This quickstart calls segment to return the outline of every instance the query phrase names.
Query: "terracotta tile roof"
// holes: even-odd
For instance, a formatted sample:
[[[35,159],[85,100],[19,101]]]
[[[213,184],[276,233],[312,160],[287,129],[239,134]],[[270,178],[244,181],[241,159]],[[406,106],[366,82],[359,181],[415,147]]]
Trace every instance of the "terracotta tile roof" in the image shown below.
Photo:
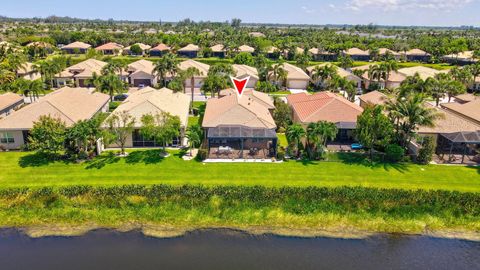
[[[363,55],[368,56],[369,54],[369,52],[364,50],[362,50],[358,48],[351,48],[349,49],[344,51],[345,54],[350,55]]]
[[[359,96],[359,98],[361,101],[375,105],[383,105],[387,102],[388,98],[386,95],[380,92],[375,90],[365,94]]]
[[[241,52],[244,52],[253,53],[255,49],[253,47],[246,45],[242,45],[237,49]]]
[[[461,116],[465,118],[480,124],[480,99],[476,99],[478,100],[471,101],[463,104],[457,103],[445,103],[441,104],[441,108],[442,107]]]
[[[480,131],[480,123],[475,123],[447,110],[436,107],[429,104],[424,105],[434,109],[444,117],[435,120],[435,127],[419,127],[418,132],[421,133],[449,133],[471,131]]]
[[[350,102],[344,98],[329,92],[320,92],[312,95],[304,93],[294,94],[287,96],[288,102],[299,119],[301,123],[305,124],[308,123],[322,121],[327,121],[335,123],[344,122],[351,122],[353,123],[357,121],[357,116],[361,114],[363,110],[360,106]]]
[[[210,67],[208,64],[206,64],[190,59],[183,61],[179,64],[179,69],[182,70],[186,70],[190,67],[194,67],[198,69],[200,71],[201,75],[196,77],[206,77],[208,73],[208,71]]]
[[[263,105],[269,109],[275,109],[275,104],[274,106],[273,100],[268,94],[253,90],[254,89],[245,89],[242,94],[242,96],[248,96],[254,100],[255,101]],[[230,95],[237,95],[237,94],[236,90],[232,88],[228,88],[221,91],[220,90],[219,96],[222,97]]]
[[[217,44],[209,48],[213,51],[211,52],[223,52],[225,51],[224,46],[223,44]]]
[[[0,121],[0,129],[15,130],[27,130],[32,128],[34,122],[38,121],[39,117],[43,115],[50,115],[53,117],[60,118],[68,127],[79,121],[89,119],[102,109],[108,102],[110,98],[109,95],[96,92],[92,93],[90,90],[83,88],[76,88],[64,87],[49,94],[35,102],[11,114]]]
[[[199,46],[192,44],[188,44],[188,45],[184,47],[179,49],[178,51],[180,52],[185,51],[197,51],[197,53],[200,49]]]
[[[71,43],[62,47],[62,49],[77,49],[75,48],[82,49],[87,49],[91,47],[91,45],[83,42],[76,41],[76,42]]]
[[[203,128],[210,128],[222,126],[241,126],[253,128],[260,128],[273,129],[277,127],[267,107],[250,96],[247,95],[240,97],[236,95],[229,95],[219,98],[213,98],[208,100],[202,124]]]
[[[14,93],[8,92],[7,93],[1,94],[0,97],[0,111],[1,111],[19,102],[23,101],[23,97],[20,95]]]
[[[123,45],[117,43],[111,42],[104,44],[99,46],[94,49],[97,50],[102,51],[105,50],[121,50],[123,47]]]
[[[236,73],[235,77],[236,76],[238,78],[243,78],[247,76],[251,76],[252,78],[259,79],[257,69],[253,67],[246,65],[233,64],[232,67]]]
[[[171,48],[165,44],[161,43],[162,44],[159,44],[151,49],[151,51],[167,51],[171,50]]]
[[[135,127],[141,127],[141,117],[146,114],[154,114],[162,112],[167,112],[180,118],[181,124],[182,126],[186,127],[188,123],[188,118],[190,103],[190,96],[179,92],[175,93],[171,90],[167,88],[163,88],[158,90],[150,87],[146,87],[130,94],[126,100],[112,112],[115,113],[126,111],[135,118]]]

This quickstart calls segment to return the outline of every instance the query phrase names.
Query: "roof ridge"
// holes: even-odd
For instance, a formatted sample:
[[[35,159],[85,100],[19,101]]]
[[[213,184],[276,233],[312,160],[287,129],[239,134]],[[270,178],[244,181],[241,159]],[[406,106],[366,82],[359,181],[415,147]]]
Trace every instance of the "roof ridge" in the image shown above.
[[[75,121],[67,115],[56,106],[49,100],[47,100],[43,101],[49,104],[53,107],[59,112],[67,118],[74,123],[75,123]],[[39,102],[38,104],[40,104]]]

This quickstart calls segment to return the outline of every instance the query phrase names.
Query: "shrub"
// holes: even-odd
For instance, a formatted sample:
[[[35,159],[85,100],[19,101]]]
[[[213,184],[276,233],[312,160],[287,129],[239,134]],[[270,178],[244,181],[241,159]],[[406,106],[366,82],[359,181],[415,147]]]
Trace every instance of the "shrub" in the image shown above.
[[[395,162],[399,162],[403,157],[405,153],[405,151],[401,146],[394,144],[389,144],[385,149],[386,157],[388,161]]]
[[[424,137],[417,157],[417,162],[421,164],[427,164],[432,161],[433,155],[436,147],[436,143],[433,137],[429,136],[425,136],[427,137]]]
[[[196,159],[202,161],[206,159],[208,155],[208,150],[206,149],[199,149],[197,155]]]
[[[285,158],[285,151],[280,149],[279,149],[277,153],[277,160],[284,160]]]

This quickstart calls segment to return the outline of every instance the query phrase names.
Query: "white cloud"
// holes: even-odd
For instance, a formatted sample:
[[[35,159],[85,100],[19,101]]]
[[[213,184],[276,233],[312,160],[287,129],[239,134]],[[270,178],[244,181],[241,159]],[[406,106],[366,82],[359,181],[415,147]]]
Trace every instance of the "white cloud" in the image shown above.
[[[380,9],[386,11],[406,10],[421,9],[439,10],[446,11],[451,11],[464,6],[475,0],[349,0],[346,4],[344,8],[355,11],[359,11],[367,9]]]
[[[306,13],[311,14],[316,12],[316,10],[308,8],[309,7],[303,6],[300,8]]]

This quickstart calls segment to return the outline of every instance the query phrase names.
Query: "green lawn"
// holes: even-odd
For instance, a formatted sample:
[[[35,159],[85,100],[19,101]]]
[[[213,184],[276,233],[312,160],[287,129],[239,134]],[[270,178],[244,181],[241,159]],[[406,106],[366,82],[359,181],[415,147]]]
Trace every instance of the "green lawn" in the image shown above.
[[[344,186],[356,186],[386,188],[425,189],[438,189],[480,192],[480,167],[433,166],[422,166],[410,164],[385,164],[374,166],[364,165],[354,158],[342,157],[343,162],[312,162],[290,161],[279,164],[243,163],[203,163],[195,161],[185,161],[180,158],[177,152],[169,157],[163,159],[159,157],[158,150],[132,151],[127,158],[119,158],[107,153],[89,162],[79,164],[60,161],[53,162],[40,158],[33,153],[11,152],[0,153],[0,188],[10,187],[31,186],[98,185],[147,184],[158,184],[162,183],[175,185],[190,184],[203,184],[208,186],[219,185],[245,185],[286,186],[323,186],[327,187]]]

